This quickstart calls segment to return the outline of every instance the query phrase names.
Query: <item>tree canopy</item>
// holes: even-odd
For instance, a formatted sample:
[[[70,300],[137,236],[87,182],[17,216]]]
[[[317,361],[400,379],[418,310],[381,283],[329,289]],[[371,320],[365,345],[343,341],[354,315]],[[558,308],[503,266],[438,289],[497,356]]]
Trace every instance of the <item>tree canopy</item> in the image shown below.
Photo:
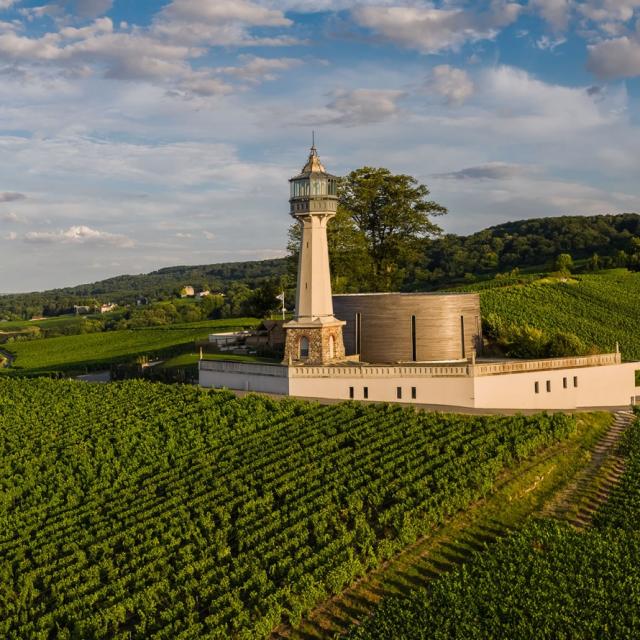
[[[327,229],[335,291],[363,290],[374,291],[387,291],[401,286],[409,269],[421,256],[424,248],[421,242],[426,238],[439,235],[442,231],[430,218],[447,213],[446,207],[428,199],[429,189],[411,176],[402,174],[393,174],[386,168],[363,167],[353,171],[341,180],[338,191],[338,213]],[[297,253],[300,234],[296,223],[291,229],[289,248],[291,253]]]

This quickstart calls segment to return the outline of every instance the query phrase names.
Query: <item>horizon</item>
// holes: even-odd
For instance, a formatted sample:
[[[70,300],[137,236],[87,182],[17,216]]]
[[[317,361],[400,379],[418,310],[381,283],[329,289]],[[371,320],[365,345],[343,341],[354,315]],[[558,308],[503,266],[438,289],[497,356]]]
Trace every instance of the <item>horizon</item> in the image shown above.
[[[618,6],[597,2],[437,2],[262,0],[127,2],[120,0],[54,0],[45,6],[33,0],[0,0],[0,69],[3,75],[0,121],[4,181],[0,186],[0,293],[40,291],[94,282],[119,275],[146,273],[178,264],[187,266],[274,258],[284,256],[288,226],[288,180],[304,164],[314,129],[320,157],[330,173],[342,175],[365,164],[415,176],[450,213],[436,221],[447,233],[468,234],[497,224],[536,217],[625,213],[640,210],[637,157],[640,146],[640,12],[634,1]]]
[[[283,259],[287,257],[286,251],[283,251],[282,257],[271,257],[253,260],[252,259],[238,260],[230,260],[226,262],[206,263],[196,263],[169,265],[161,265],[147,272],[133,273],[134,272],[127,273],[119,272],[101,279],[92,281],[84,281],[52,287],[51,289],[44,289],[29,291],[0,291],[0,296],[23,295],[73,288],[79,286],[90,285],[121,277],[133,277],[153,275],[165,270],[182,268],[186,269],[233,264],[242,264],[250,262],[261,262],[267,260],[274,260]],[[514,224],[520,222],[529,222],[539,220],[543,220],[552,217],[569,217],[586,218],[591,216],[549,216],[542,218],[529,218],[521,220],[511,220],[478,231],[483,231],[505,225]],[[640,216],[640,212],[633,212],[629,211],[618,214],[595,214],[600,216],[617,215],[625,215]],[[433,239],[441,238],[448,234],[444,230],[442,234]],[[477,232],[473,232],[470,234],[460,234],[459,237],[467,237]],[[338,295],[351,295],[349,294],[335,294]]]

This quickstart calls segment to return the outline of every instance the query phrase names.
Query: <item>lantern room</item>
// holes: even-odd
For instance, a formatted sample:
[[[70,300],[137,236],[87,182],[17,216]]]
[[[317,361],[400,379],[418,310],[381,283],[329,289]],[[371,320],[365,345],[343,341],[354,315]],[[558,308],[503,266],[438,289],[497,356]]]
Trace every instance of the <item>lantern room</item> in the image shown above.
[[[314,144],[311,149],[308,160],[300,174],[290,179],[290,212],[294,216],[311,212],[331,211],[335,213],[337,206],[338,177],[327,173],[320,160]]]

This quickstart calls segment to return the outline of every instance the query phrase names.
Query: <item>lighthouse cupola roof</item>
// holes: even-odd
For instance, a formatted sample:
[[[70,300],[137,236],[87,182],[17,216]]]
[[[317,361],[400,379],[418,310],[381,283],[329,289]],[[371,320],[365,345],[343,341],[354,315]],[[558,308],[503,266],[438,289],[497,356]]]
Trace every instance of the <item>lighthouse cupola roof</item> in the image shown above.
[[[313,144],[310,150],[309,157],[301,172],[302,174],[311,173],[327,173],[323,165],[320,160],[315,144]]]

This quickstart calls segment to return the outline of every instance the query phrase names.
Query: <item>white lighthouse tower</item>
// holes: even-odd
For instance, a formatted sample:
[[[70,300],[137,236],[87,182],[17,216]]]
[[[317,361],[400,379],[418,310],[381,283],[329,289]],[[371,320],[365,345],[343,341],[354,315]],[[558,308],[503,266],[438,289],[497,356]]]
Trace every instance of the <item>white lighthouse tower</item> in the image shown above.
[[[302,231],[298,267],[295,318],[283,326],[286,330],[285,362],[300,362],[310,364],[327,364],[344,360],[345,354],[342,332],[343,322],[334,318],[332,298],[327,237],[327,224],[337,214],[337,177],[327,173],[321,162],[314,143],[308,159],[300,174],[290,180],[290,213],[300,223]]]

